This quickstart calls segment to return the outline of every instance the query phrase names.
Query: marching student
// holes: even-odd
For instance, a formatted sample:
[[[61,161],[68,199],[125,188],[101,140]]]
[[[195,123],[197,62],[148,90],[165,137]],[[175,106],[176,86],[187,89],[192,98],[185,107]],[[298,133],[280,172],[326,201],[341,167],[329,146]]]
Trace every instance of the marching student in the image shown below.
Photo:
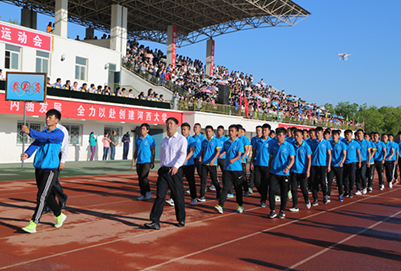
[[[312,158],[311,177],[313,197],[314,201],[313,200],[312,206],[318,206],[318,197],[319,185],[320,183],[323,195],[323,203],[327,204],[328,200],[328,196],[327,194],[328,190],[327,185],[327,174],[331,169],[331,143],[323,138],[323,127],[318,127],[315,129],[316,133],[316,139],[310,141],[310,145],[312,152]],[[313,138],[313,132],[312,135],[311,139]]]
[[[262,137],[254,141],[251,162],[250,167],[254,174],[254,178],[256,187],[260,195],[261,199],[260,198],[261,207],[266,207],[267,195],[268,188],[269,184],[269,177],[268,179],[269,171],[269,167],[270,153],[269,151],[271,146],[274,141],[269,137],[271,129],[271,125],[265,123],[262,127]]]
[[[220,142],[220,146],[223,146],[225,141],[226,141],[230,138],[224,135],[224,126],[220,125],[217,129],[217,138]],[[221,159],[219,155],[218,161],[218,166],[219,166],[223,176],[224,172],[225,164],[225,155],[223,155]],[[230,198],[234,197],[233,196],[233,187],[231,186],[228,193],[227,197]],[[222,176],[223,181],[224,181],[224,177]],[[223,186],[224,188],[224,184],[223,182]]]
[[[251,145],[250,149],[252,150],[252,155],[250,156],[253,156],[253,151],[254,147],[258,141],[262,138],[262,127],[261,125],[257,125],[255,129],[256,134],[255,136],[251,138]],[[251,167],[250,169],[249,186],[248,192],[251,194],[253,193],[253,189],[255,185],[255,180],[254,171]],[[251,162],[252,164],[252,159]]]
[[[372,185],[374,176],[375,166],[374,158],[376,150],[377,150],[376,145],[371,138],[370,134],[366,133],[365,134],[365,140],[367,140],[370,145],[370,149],[368,149],[368,154],[369,152],[368,158],[367,169],[368,167],[367,174],[367,192],[371,193],[373,189],[372,190]]]
[[[214,186],[216,190],[216,199],[220,197],[221,188],[217,179],[217,160],[220,153],[221,146],[219,140],[213,136],[214,130],[212,126],[209,125],[205,127],[206,139],[202,142],[201,149],[201,156],[199,160],[202,164],[201,183],[200,196],[198,200],[202,202],[206,201],[205,195],[207,182],[206,184],[208,175],[210,174],[211,181]]]
[[[346,158],[347,152],[346,154],[347,147],[344,142],[340,140],[340,136],[341,132],[340,130],[332,130],[332,140],[330,141],[332,150],[331,153],[332,160],[331,165],[331,170],[328,174],[328,201],[330,201],[332,185],[334,177],[336,177],[336,182],[338,189],[339,201],[342,202],[343,200],[343,166]]]
[[[61,118],[61,113],[53,108],[46,112],[46,125],[48,129],[42,132],[40,132],[30,129],[26,125],[22,126],[21,131],[25,133],[35,140],[21,156],[21,161],[29,159],[36,150],[34,162],[36,183],[38,188],[37,198],[37,202],[33,216],[28,226],[21,229],[29,233],[34,233],[42,215],[46,204],[50,207],[56,217],[56,223],[54,227],[59,228],[62,226],[67,216],[62,213],[61,208],[57,203],[52,187],[57,177],[57,173],[60,163],[59,155],[62,144],[64,138],[64,134],[57,126]]]
[[[394,184],[395,184],[399,183],[398,178],[399,176],[401,180],[401,131],[399,131],[396,136],[396,140],[394,140],[394,144],[395,142],[398,146],[399,153],[398,158],[396,165],[395,174],[394,179],[395,177]],[[398,171],[397,168],[397,164],[398,166]],[[397,172],[399,171],[400,173]]]
[[[176,218],[178,222],[177,227],[185,227],[185,207],[184,198],[183,175],[183,171],[182,166],[187,156],[187,141],[184,136],[177,133],[178,121],[176,118],[171,117],[166,120],[167,132],[167,136],[162,140],[160,150],[160,167],[158,171],[158,178],[156,183],[157,189],[157,195],[150,214],[151,223],[145,223],[144,226],[149,229],[160,230],[160,218],[163,212],[165,198],[169,188],[175,204]]]
[[[278,217],[282,219],[285,217],[285,212],[287,201],[289,185],[289,179],[290,171],[294,163],[295,157],[295,153],[293,145],[285,140],[286,134],[286,130],[283,128],[276,128],[276,134],[277,140],[270,148],[270,158],[269,162],[270,174],[269,202],[271,211],[268,217],[271,218],[275,218],[277,215],[275,209],[275,194],[280,190],[281,197],[281,201],[280,210]]]
[[[196,167],[199,178],[201,179],[202,169],[202,164],[199,160],[201,156],[201,147],[202,143],[205,139],[205,137],[202,133],[201,135],[201,124],[197,123],[195,123],[193,128],[194,134],[192,137],[193,137],[196,143],[194,152],[193,154],[195,167]]]
[[[197,197],[196,187],[194,173],[195,175],[195,166],[193,157],[193,153],[196,147],[196,143],[192,136],[190,136],[190,132],[191,128],[189,124],[186,122],[181,125],[181,132],[183,136],[187,139],[187,156],[184,162],[183,169],[183,173],[189,185],[191,198],[190,205],[196,205],[197,201],[196,197]]]
[[[353,134],[351,130],[347,130],[344,132],[345,140],[344,142],[347,146],[347,153],[346,158],[344,162],[344,174],[343,178],[345,191],[344,196],[346,197],[353,198],[354,179],[355,181],[356,167],[361,168],[361,157],[360,153],[361,147],[356,141],[352,139],[352,134]]]
[[[243,196],[242,192],[243,180],[241,160],[241,157],[245,150],[242,141],[238,137],[239,129],[239,125],[229,125],[229,140],[225,141],[221,151],[220,157],[226,154],[225,171],[223,177],[224,178],[223,183],[224,184],[222,192],[221,192],[218,205],[215,206],[216,211],[222,214],[223,210],[224,204],[227,198],[227,194],[230,189],[233,185],[236,192],[237,212],[241,214],[244,210],[243,203]]]
[[[379,181],[379,190],[383,190],[384,188],[384,174],[383,176],[384,171],[384,167],[385,159],[387,155],[387,152],[385,144],[381,141],[379,140],[380,136],[378,132],[374,132],[374,142],[376,146],[376,150],[374,158],[375,164],[375,168],[378,175]]]
[[[295,130],[293,133],[295,140],[293,144],[295,152],[295,157],[294,164],[291,169],[290,180],[293,205],[289,210],[292,212],[299,212],[298,199],[298,195],[297,191],[299,186],[300,186],[303,196],[305,204],[307,209],[311,209],[311,204],[309,200],[307,186],[308,182],[308,178],[310,175],[311,162],[311,158],[312,152],[310,147],[303,139],[303,134],[302,130]]]
[[[239,129],[240,132],[238,136],[239,136],[239,139],[243,142],[245,151],[242,156],[241,159],[242,168],[243,174],[243,182],[244,192],[244,196],[248,196],[249,194],[249,187],[247,177],[247,170],[246,168],[247,164],[247,160],[249,153],[251,145],[251,144],[250,140],[246,137],[246,130],[241,126],[243,125],[239,125],[240,128]]]
[[[395,155],[392,160],[394,164],[393,171],[393,180],[391,185],[393,185],[397,183],[398,174],[397,173],[397,169],[399,157],[400,153],[399,155],[400,150],[399,147],[399,143],[394,142],[394,136],[393,134],[389,134],[389,140],[393,146],[395,151]]]
[[[388,134],[382,134],[382,140],[386,147],[386,152],[387,154],[385,158],[385,162],[384,166],[385,168],[386,178],[389,188],[392,188],[392,184],[394,176],[394,168],[395,164],[396,152],[394,145],[387,139],[389,138]]]
[[[361,167],[357,168],[356,173],[356,184],[357,190],[355,194],[356,195],[360,195],[365,194],[367,193],[367,189],[366,176],[369,154],[371,147],[370,143],[364,139],[364,132],[362,129],[358,129],[356,133],[355,132],[356,140],[360,145],[361,149],[360,150],[361,163]]]
[[[151,199],[151,191],[148,178],[149,173],[150,169],[154,169],[155,149],[155,141],[153,137],[148,134],[150,129],[149,123],[142,123],[139,129],[140,135],[135,142],[135,149],[133,159],[131,164],[131,168],[134,169],[135,161],[136,159],[136,168],[140,190],[141,195],[136,199],[140,201]]]

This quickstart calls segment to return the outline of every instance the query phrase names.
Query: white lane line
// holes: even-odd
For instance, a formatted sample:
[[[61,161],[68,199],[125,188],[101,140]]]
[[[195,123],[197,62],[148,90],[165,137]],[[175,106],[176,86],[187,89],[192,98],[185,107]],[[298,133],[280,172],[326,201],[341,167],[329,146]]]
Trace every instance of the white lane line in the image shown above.
[[[351,205],[369,199],[392,192],[400,190],[401,188],[390,190],[389,191],[372,196],[368,196],[356,201],[341,205],[328,210],[325,210],[302,218],[264,230],[260,231],[232,240],[189,254],[169,260],[160,264],[145,268],[144,270],[150,270],[164,265],[173,262],[216,248],[241,240],[254,236],[258,234],[266,232],[289,225],[315,216]],[[7,266],[1,267],[0,266],[0,270],[11,268],[44,260],[59,256],[102,246],[122,241],[133,239],[147,235],[158,233],[164,229],[157,231],[152,231],[147,233],[135,235],[134,236],[121,238],[110,241],[92,245],[67,251],[60,253],[54,254],[23,262]],[[229,213],[231,214],[221,215],[201,220],[190,223],[191,225],[225,217],[237,214],[235,213]],[[256,207],[251,209],[247,209],[250,211],[262,208],[263,207]],[[164,230],[165,231],[175,229],[169,227]]]
[[[174,262],[208,251],[245,239],[255,236],[259,234],[271,231],[301,221],[329,212],[360,202],[369,199],[392,192],[396,191],[401,189],[401,188],[396,189],[398,190],[393,190],[372,196],[366,197],[356,201],[345,204],[326,210],[292,221],[279,225],[260,231],[244,236],[213,246],[179,257],[170,260],[153,266],[148,267],[142,270],[151,270],[165,265]]]
[[[291,266],[287,269],[285,270],[291,270],[317,257],[328,251],[345,242],[365,232],[390,219],[391,218],[401,214],[401,211],[400,211],[396,213],[388,217],[387,217],[380,221],[368,227],[363,229],[356,233],[332,245],[324,249],[297,263]]]

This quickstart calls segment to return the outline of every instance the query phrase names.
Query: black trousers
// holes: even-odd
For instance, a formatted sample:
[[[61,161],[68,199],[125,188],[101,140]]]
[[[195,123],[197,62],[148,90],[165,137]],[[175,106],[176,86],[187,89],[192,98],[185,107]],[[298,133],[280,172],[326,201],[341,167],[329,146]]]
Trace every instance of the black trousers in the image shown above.
[[[254,171],[253,169],[254,175],[254,182],[256,187],[258,191],[261,196],[261,203],[265,203],[267,200],[267,194],[269,187],[269,181],[268,174],[269,172],[268,167],[264,166],[254,166]]]
[[[321,185],[323,196],[326,197],[327,195],[328,190],[327,186],[327,166],[312,166],[311,169],[311,175],[312,189],[314,201],[318,200],[319,183]]]
[[[398,158],[398,169],[400,173],[400,175],[399,175],[398,174],[397,167],[395,170],[394,178],[397,179],[398,179],[398,177],[400,176],[401,179],[401,158]],[[401,153],[400,154],[401,156]]]
[[[361,167],[356,169],[356,186],[358,191],[362,191],[361,190],[366,188],[366,177],[367,165],[366,161],[362,161],[361,163]]]
[[[388,184],[389,183],[393,181],[394,175],[395,161],[385,161],[384,168],[385,166],[386,179]]]
[[[207,184],[207,178],[210,172],[210,177],[213,185],[215,186],[216,190],[216,199],[219,199],[221,188],[217,179],[217,166],[205,165],[206,164],[202,165],[201,182],[200,197],[204,197],[205,195],[206,188]]]
[[[335,175],[336,179],[336,183],[338,188],[338,196],[343,195],[343,167],[331,167],[331,171],[328,174],[328,196],[331,196],[332,185],[334,177]]]
[[[181,166],[175,175],[171,175],[170,168],[166,167],[162,167],[158,170],[157,189],[157,194],[150,215],[150,220],[155,223],[159,225],[161,215],[162,215],[165,202],[165,198],[169,189],[171,192],[171,196],[174,201],[174,205],[176,213],[176,218],[178,222],[185,221],[185,206],[184,199],[183,176],[183,171]]]
[[[374,164],[370,164],[370,166],[367,170],[367,187],[372,187],[374,176],[375,168],[375,164],[373,163]]]
[[[382,161],[375,161],[375,168],[378,175],[379,183],[379,185],[384,185],[384,173],[383,175],[384,167]],[[372,178],[373,180],[373,177]]]
[[[145,196],[147,192],[151,192],[150,187],[148,177],[151,165],[151,163],[147,163],[139,164],[137,162],[136,167],[138,178],[140,190],[141,195]]]
[[[196,190],[195,177],[194,178],[195,170],[195,166],[194,164],[192,165],[187,165],[182,167],[183,169],[183,173],[188,183],[190,189],[191,199],[196,199],[197,194]]]
[[[198,160],[200,159],[194,159],[194,163],[197,171],[197,173],[200,179],[201,179],[202,169],[202,165],[200,161]]]
[[[243,181],[243,186],[245,194],[247,192],[248,192],[249,187],[247,177],[247,171],[246,167],[247,165],[246,163],[242,163],[242,167]]]
[[[241,206],[243,205],[243,200],[242,187],[243,179],[242,181],[243,176],[241,171],[230,171],[226,170],[223,176],[223,184],[224,184],[219,200],[219,205],[223,207],[227,197],[230,188],[230,186],[232,190],[233,185],[236,192],[236,200],[237,204]]]
[[[218,164],[222,173],[223,185],[224,188],[224,178],[225,168],[224,170],[226,161],[225,159],[218,159]],[[228,192],[229,194],[233,194],[233,185],[231,184],[230,188],[229,186],[229,190]]]
[[[37,196],[37,200],[36,198],[37,204],[34,213],[32,217],[32,221],[38,224],[42,215],[46,204],[50,207],[56,217],[61,214],[61,209],[56,200],[55,195],[52,189],[54,183],[56,179],[58,169],[35,169],[35,173],[36,183],[38,189]]]
[[[253,191],[253,189],[255,186],[255,177],[254,170],[250,170],[249,185],[249,189],[250,187]]]
[[[297,191],[298,189],[298,185],[300,185],[301,190],[305,203],[309,203],[308,192],[308,180],[306,177],[306,173],[291,173],[290,178],[291,189],[293,205],[294,208],[298,208],[298,195]]]
[[[349,193],[353,191],[354,185],[355,176],[356,170],[356,163],[350,163],[348,164],[344,164],[344,168],[343,177],[344,183],[345,193]]]
[[[289,176],[284,176],[272,174],[270,179],[269,200],[270,209],[275,211],[275,195],[280,192],[281,200],[280,210],[285,212],[288,197],[289,183]]]
[[[127,160],[128,159],[129,147],[129,143],[124,143],[123,148],[123,160]]]

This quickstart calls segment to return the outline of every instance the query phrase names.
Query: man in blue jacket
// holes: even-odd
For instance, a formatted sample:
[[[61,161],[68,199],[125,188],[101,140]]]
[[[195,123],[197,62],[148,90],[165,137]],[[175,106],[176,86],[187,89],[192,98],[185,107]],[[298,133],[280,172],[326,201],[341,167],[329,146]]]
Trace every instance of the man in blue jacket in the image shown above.
[[[67,216],[61,212],[61,208],[56,201],[54,193],[52,190],[53,185],[57,177],[57,172],[60,162],[59,155],[62,143],[65,134],[57,127],[57,125],[61,118],[61,113],[55,109],[51,109],[46,114],[46,124],[48,129],[42,132],[40,132],[30,129],[24,125],[21,130],[35,140],[21,156],[21,161],[29,159],[36,150],[34,162],[36,182],[38,187],[37,202],[33,216],[28,226],[21,229],[30,233],[34,233],[42,215],[46,204],[50,207],[56,217],[56,222],[55,227],[60,229]]]

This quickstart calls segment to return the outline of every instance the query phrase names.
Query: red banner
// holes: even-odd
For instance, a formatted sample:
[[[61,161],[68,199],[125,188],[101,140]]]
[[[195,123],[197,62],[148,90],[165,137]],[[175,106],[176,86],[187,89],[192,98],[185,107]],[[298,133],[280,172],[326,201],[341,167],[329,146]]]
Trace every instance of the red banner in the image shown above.
[[[174,68],[176,65],[176,50],[177,34],[177,28],[178,27],[174,26],[172,28],[173,41],[172,39],[172,64]]]
[[[114,105],[96,104],[83,102],[69,101],[47,98],[46,103],[37,103],[27,102],[27,115],[34,116],[44,116],[48,110],[53,108],[59,110],[62,114],[62,118],[109,121],[157,124],[165,124],[168,117],[175,117],[181,125],[183,117],[183,114],[178,112],[158,110],[151,110],[146,108],[130,107],[126,107]],[[24,107],[24,102],[19,102],[5,101],[5,94],[0,93],[0,114],[12,114],[23,115]]]
[[[21,28],[14,27],[0,23],[0,42],[2,42],[36,49],[48,52],[51,52],[51,43],[52,37],[48,35],[42,34],[32,31]]]
[[[210,64],[210,75],[213,75],[214,68],[214,64],[215,48],[215,41],[213,40],[211,40],[211,49]]]

